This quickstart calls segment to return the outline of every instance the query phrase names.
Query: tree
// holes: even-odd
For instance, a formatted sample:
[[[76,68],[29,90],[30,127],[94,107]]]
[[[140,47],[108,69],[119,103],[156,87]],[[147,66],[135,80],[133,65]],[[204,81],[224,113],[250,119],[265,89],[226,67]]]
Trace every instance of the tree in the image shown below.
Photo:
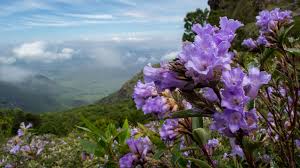
[[[184,25],[185,31],[182,38],[183,41],[194,41],[195,34],[192,30],[192,26],[197,23],[201,24],[201,25],[205,24],[207,19],[209,15],[209,10],[207,9],[203,10],[199,9],[195,9],[197,10],[192,12],[187,13],[187,14],[184,20],[185,24]]]

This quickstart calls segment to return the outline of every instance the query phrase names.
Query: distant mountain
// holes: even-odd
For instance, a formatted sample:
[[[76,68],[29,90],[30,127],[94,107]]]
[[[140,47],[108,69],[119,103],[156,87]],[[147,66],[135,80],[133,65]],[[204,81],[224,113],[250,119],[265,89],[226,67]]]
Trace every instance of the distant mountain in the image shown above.
[[[0,108],[21,108],[22,110],[36,113],[39,112],[56,111],[85,104],[86,102],[76,100],[72,100],[68,99],[62,97],[62,95],[78,91],[76,89],[64,87],[60,85],[54,81],[45,76],[41,75],[33,75],[28,77],[21,82],[14,82],[16,83],[0,81]]]
[[[122,86],[118,91],[111,94],[97,102],[99,104],[109,104],[126,100],[130,100],[131,99],[134,87],[136,84],[138,80],[142,80],[143,79],[143,75],[142,72],[140,72],[122,85]]]

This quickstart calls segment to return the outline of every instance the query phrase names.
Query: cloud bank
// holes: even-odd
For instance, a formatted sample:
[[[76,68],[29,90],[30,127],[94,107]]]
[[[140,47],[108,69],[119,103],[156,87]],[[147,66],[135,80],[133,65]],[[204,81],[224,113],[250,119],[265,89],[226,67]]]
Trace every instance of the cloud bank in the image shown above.
[[[74,49],[70,48],[64,48],[56,52],[52,51],[51,52],[48,48],[47,49],[48,45],[46,42],[40,41],[35,41],[37,42],[25,43],[24,43],[19,46],[14,48],[13,51],[15,58],[18,59],[26,61],[35,61],[49,63],[59,60],[64,60],[71,59],[74,53],[75,53]]]

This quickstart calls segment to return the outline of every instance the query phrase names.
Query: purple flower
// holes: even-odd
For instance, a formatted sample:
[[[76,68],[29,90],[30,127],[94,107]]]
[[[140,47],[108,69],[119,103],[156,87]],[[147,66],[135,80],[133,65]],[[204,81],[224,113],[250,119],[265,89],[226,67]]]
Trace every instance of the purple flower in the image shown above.
[[[287,10],[286,11],[282,11],[278,8],[275,9],[271,11],[269,11],[265,10],[260,12],[256,19],[257,20],[256,25],[259,26],[261,32],[266,33],[271,32],[279,25],[283,26],[292,22],[292,12]]]
[[[231,33],[235,33],[235,31],[239,28],[243,26],[244,25],[240,22],[236,20],[230,19],[229,19],[226,17],[221,17],[220,20],[219,25],[220,23],[221,30],[224,31]]]
[[[132,128],[134,129],[131,129],[131,137],[132,137],[138,134],[139,132],[140,131],[136,128]]]
[[[175,140],[178,135],[177,128],[178,130],[178,119],[168,119],[163,123],[162,128],[161,128],[159,133],[162,139],[166,141],[171,141]]]
[[[228,109],[239,111],[243,111],[244,107],[249,101],[250,100],[249,97],[245,96],[245,94],[244,90],[240,87],[233,87],[229,88],[221,89],[221,93],[222,99],[221,104],[222,106],[227,108]]]
[[[268,42],[264,35],[262,33],[257,39],[256,41],[258,45],[267,46],[268,46]]]
[[[220,20],[219,24],[220,24],[221,29],[220,33],[224,36],[222,37],[223,39],[226,38],[231,43],[235,36],[235,31],[239,28],[243,26],[244,25],[240,22],[236,20],[230,19],[229,19],[226,17],[221,17]]]
[[[169,70],[169,68],[167,64],[161,64],[161,68],[154,68],[150,65],[145,66],[143,71],[144,73],[144,79],[146,83],[154,82],[155,84],[158,88],[161,91],[165,89],[183,88],[186,86],[187,82],[183,80],[179,80],[175,72]]]
[[[158,93],[155,86],[154,82],[146,83],[145,84],[140,81],[138,81],[134,89],[134,92],[133,97],[137,108],[140,109],[141,109],[144,104],[146,99],[153,96],[157,96],[158,94]]]
[[[29,145],[24,145],[26,146],[22,146],[21,149],[22,152],[29,152],[31,149]]]
[[[229,130],[228,126],[228,122],[227,117],[223,114],[225,113],[220,113],[216,112],[215,114],[214,112],[213,121],[214,122],[210,125],[210,129],[216,131],[217,131],[221,134],[225,136],[232,137],[234,137],[234,134]]]
[[[297,148],[300,148],[300,139],[296,139],[295,142]]]
[[[192,109],[192,107],[193,109],[192,104],[185,100],[183,100],[182,103],[184,107],[184,109]]]
[[[207,143],[208,147],[212,148],[216,148],[219,144],[219,143],[218,139],[212,139],[208,140],[208,145]]]
[[[244,116],[243,112],[236,111],[227,109],[224,112],[225,117],[226,115],[227,124],[228,122],[228,127],[232,133],[236,133],[235,132],[242,128],[245,128],[246,124],[245,119],[244,121]]]
[[[179,145],[180,149],[180,150],[185,149],[187,147],[186,144],[185,138],[183,135],[180,139],[180,147]],[[186,157],[190,155],[191,151],[187,150],[189,151],[186,151],[182,152],[182,155]]]
[[[218,100],[218,96],[216,94],[213,90],[212,88],[206,87],[204,88],[202,88],[201,91],[203,94],[204,98],[211,102],[214,102]]]
[[[264,71],[261,72],[258,68],[254,67],[253,67],[249,69],[249,75],[244,77],[243,85],[246,86],[246,95],[254,99],[257,95],[260,88],[263,84],[267,84],[270,80],[271,79],[271,75]]]
[[[245,112],[245,119],[247,123],[247,127],[249,128],[246,128],[250,131],[257,129],[258,125],[257,127],[258,117],[256,113],[256,109],[253,109],[247,112]]]
[[[18,145],[14,145],[10,150],[10,153],[13,154],[17,154],[20,150],[20,145],[16,144]]]
[[[218,73],[224,69],[230,69],[230,64],[234,55],[232,52],[229,52],[229,48],[231,47],[231,42],[235,36],[235,31],[243,25],[238,21],[230,19],[226,17],[222,17],[220,20],[220,29],[209,24],[202,26],[198,24],[194,25],[192,29],[197,34],[193,43],[184,43],[182,51],[178,56],[179,61],[183,64],[186,70],[186,76],[191,77],[194,81],[194,83],[206,83],[219,77]]]
[[[146,100],[144,106],[143,105],[142,109],[144,113],[144,114],[148,114],[152,113],[158,115],[158,117],[162,117],[164,116],[166,112],[170,111],[170,105],[168,103],[167,98],[160,96],[156,96],[158,97],[151,98],[151,97]]]
[[[14,168],[16,166],[12,166],[14,165],[7,163],[9,164],[6,164],[4,168]]]
[[[142,158],[144,158],[148,153],[151,149],[151,142],[149,138],[147,137],[141,137],[137,139],[131,138],[128,140],[127,139],[127,143],[131,152],[132,153],[137,155],[141,157]]]
[[[119,162],[120,168],[130,168],[134,167],[134,163],[137,159],[137,158],[134,154],[130,153],[129,153],[125,155],[121,158],[120,158]]]
[[[235,155],[239,156],[243,158],[244,157],[244,153],[242,149],[239,145],[236,145],[232,146],[232,148],[231,155],[235,156]]]
[[[196,34],[201,36],[202,35],[207,34],[211,34],[211,35],[215,33],[218,29],[218,28],[213,26],[209,24],[205,24],[203,27],[201,24],[194,24],[192,27],[192,29]]]
[[[235,143],[235,139],[233,138],[231,138],[230,141],[231,149],[232,147],[231,155],[236,156],[236,155],[242,157],[243,158],[244,157],[244,153],[241,147]]]
[[[245,75],[241,69],[239,68],[235,68],[228,71],[224,71],[222,74],[221,79],[224,83],[226,87],[230,88],[231,87],[241,86]]]
[[[242,45],[250,49],[251,50],[256,49],[257,48],[257,44],[256,43],[252,38],[248,38],[248,39],[243,40]]]
[[[18,129],[17,133],[18,137],[24,136],[24,131],[22,129]]]

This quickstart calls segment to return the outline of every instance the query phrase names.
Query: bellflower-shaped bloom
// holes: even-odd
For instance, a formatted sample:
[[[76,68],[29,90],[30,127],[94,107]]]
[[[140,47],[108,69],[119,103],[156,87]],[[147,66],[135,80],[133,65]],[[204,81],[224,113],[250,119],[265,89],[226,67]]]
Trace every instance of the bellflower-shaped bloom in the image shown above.
[[[224,112],[224,114],[226,118],[228,125],[228,127],[232,133],[234,133],[240,129],[243,128],[245,128],[246,124],[246,122],[244,118],[244,113],[239,111],[229,110],[231,109],[226,109]]]
[[[162,139],[166,141],[170,141],[175,140],[178,134],[177,130],[178,128],[178,119],[167,119],[163,124],[161,129],[160,129],[159,133]]]
[[[222,35],[218,37],[221,37],[223,39],[227,39],[231,43],[235,36],[235,31],[239,28],[243,26],[244,25],[240,22],[236,20],[230,19],[229,19],[226,17],[221,17],[219,23],[221,28],[220,33]]]
[[[258,117],[256,113],[256,109],[253,109],[247,112],[245,112],[245,118],[247,125],[247,129],[250,131],[257,129],[258,125],[257,127]]]
[[[252,38],[248,38],[248,39],[243,40],[242,45],[246,47],[251,50],[253,50],[257,48],[257,44],[256,43]]]
[[[127,139],[127,143],[131,152],[132,153],[137,155],[142,158],[144,158],[148,153],[151,149],[151,142],[149,138],[147,137],[141,137],[137,139],[131,138],[128,140]]]
[[[237,29],[243,26],[243,24],[239,21],[231,19],[229,19],[226,17],[221,17],[220,20],[220,22],[219,22],[221,30],[226,32],[228,33],[232,33],[234,34]]]
[[[243,85],[246,86],[246,95],[254,99],[257,95],[260,88],[263,84],[267,84],[270,80],[271,79],[271,75],[264,71],[261,72],[258,68],[254,67],[253,67],[249,69],[249,75],[244,77]]]
[[[261,32],[266,33],[271,32],[279,25],[283,26],[292,22],[292,12],[287,10],[285,11],[283,11],[278,8],[275,9],[271,11],[265,10],[260,12],[256,19],[257,20],[256,25],[259,26]]]
[[[213,130],[221,132],[225,129],[226,129],[226,121],[222,113],[220,113],[216,112],[215,114],[214,112],[213,119],[214,119],[212,125],[211,123],[210,129]]]
[[[213,90],[212,88],[206,87],[204,88],[202,88],[201,91],[203,94],[204,98],[211,102],[214,102],[218,100],[218,96],[216,94]]]
[[[199,24],[197,24],[192,27],[193,31],[197,34],[193,43],[188,43],[183,46],[183,50],[178,56],[179,61],[183,64],[186,69],[186,76],[191,77],[195,83],[206,83],[217,78],[220,71],[224,69],[230,69],[230,64],[234,55],[232,52],[229,52],[229,48],[231,47],[231,43],[235,35],[235,31],[243,25],[238,21],[233,20],[223,16],[220,20],[220,28],[214,27],[209,24],[202,26]]]
[[[121,158],[120,158],[119,162],[120,168],[130,168],[134,167],[134,163],[137,159],[136,155],[133,154],[133,153],[129,153],[125,155]]]
[[[143,71],[144,75],[144,79],[146,83],[154,82],[155,84],[158,88],[161,91],[165,89],[183,88],[186,86],[187,82],[183,80],[179,80],[177,77],[176,73],[170,70],[167,64],[162,63],[160,68],[154,68],[150,65],[145,66]]]
[[[216,148],[219,144],[219,143],[218,139],[212,139],[208,140],[207,146],[211,148]]]
[[[158,96],[153,98],[149,98],[145,101],[145,105],[142,108],[144,114],[148,114],[152,113],[157,115],[161,117],[167,112],[170,111],[170,104],[169,106],[168,102],[167,98],[166,98],[162,96]]]
[[[155,82],[145,83],[145,84],[140,81],[138,81],[134,89],[134,92],[133,96],[137,109],[141,109],[145,103],[146,99],[150,98],[148,97],[157,96],[158,94],[157,90],[154,83]]]
[[[225,86],[228,88],[241,86],[245,75],[241,69],[239,68],[235,68],[228,71],[224,71],[222,74],[221,79],[223,83],[224,81]]]
[[[243,89],[244,88],[238,87],[232,87],[230,88],[226,88],[221,90],[221,94],[222,98],[221,104],[222,106],[227,108],[228,109],[239,111],[243,111],[245,105],[249,102],[250,98],[246,96],[245,97],[245,93]]]
[[[262,33],[257,39],[256,41],[258,45],[264,46],[268,46],[268,42],[264,35]]]
[[[241,147],[240,146],[235,144],[235,139],[231,138],[233,139],[230,139],[231,149],[232,147],[231,155],[236,156],[236,155],[242,157],[243,158],[244,157],[244,153]]]

